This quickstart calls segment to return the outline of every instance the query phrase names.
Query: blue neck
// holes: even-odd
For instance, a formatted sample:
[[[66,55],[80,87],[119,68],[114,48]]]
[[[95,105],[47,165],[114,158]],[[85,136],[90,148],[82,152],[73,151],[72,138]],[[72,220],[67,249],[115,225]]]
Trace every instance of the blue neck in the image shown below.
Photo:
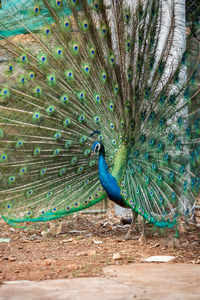
[[[102,144],[99,153],[99,162],[98,166],[99,170],[99,178],[101,183],[107,194],[109,198],[117,204],[123,207],[126,207],[126,205],[123,200],[121,196],[120,189],[116,180],[110,173],[108,169],[108,167],[105,160],[105,152],[104,147]]]

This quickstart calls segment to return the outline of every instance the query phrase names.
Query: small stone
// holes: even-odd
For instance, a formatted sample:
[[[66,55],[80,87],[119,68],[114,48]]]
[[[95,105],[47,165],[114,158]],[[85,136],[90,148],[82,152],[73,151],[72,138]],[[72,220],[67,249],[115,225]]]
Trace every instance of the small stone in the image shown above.
[[[39,258],[42,260],[46,260],[47,259],[45,255],[41,255]]]
[[[189,242],[187,241],[182,243],[182,247],[186,248],[187,247],[189,246]]]
[[[73,242],[73,239],[71,237],[70,239],[64,240],[61,242],[66,243]]]
[[[7,259],[11,262],[17,261],[16,260],[16,258],[11,256]]]
[[[119,242],[117,243],[124,242],[124,239],[120,239],[120,238],[115,241]]]
[[[48,233],[47,231],[42,231],[41,234],[44,238]]]
[[[59,269],[55,272],[60,273],[61,273],[61,269]]]
[[[67,271],[71,272],[77,269],[77,266],[74,264],[69,264],[67,267]]]
[[[150,247],[151,248],[155,248],[160,246],[159,242],[158,244],[157,242],[156,244]]]
[[[95,256],[96,254],[96,250],[89,250],[88,253],[89,256]]]
[[[37,234],[33,234],[28,237],[30,238],[26,238],[31,241],[35,240],[39,239],[38,238]]]
[[[200,256],[199,256],[196,261],[195,263],[198,264],[200,264]]]
[[[15,229],[11,227],[10,230],[11,232],[15,232]]]
[[[152,256],[148,258],[144,261],[149,262],[167,262],[172,261],[176,259],[176,257],[172,256]]]
[[[9,238],[0,238],[0,243],[5,242],[10,242],[12,240]]]
[[[113,256],[113,260],[115,261],[123,259],[122,258],[120,254],[118,253],[114,253]]]
[[[15,269],[17,270],[14,270],[14,273],[20,273],[19,269]]]
[[[78,256],[86,256],[89,255],[85,252],[79,252],[75,255]]]
[[[50,266],[51,265],[53,261],[51,259],[47,259],[45,262],[46,267],[47,266]]]
[[[190,244],[193,246],[199,246],[200,245],[200,241],[195,241]]]
[[[93,243],[99,245],[97,244],[102,244],[103,242],[102,241],[93,239]]]

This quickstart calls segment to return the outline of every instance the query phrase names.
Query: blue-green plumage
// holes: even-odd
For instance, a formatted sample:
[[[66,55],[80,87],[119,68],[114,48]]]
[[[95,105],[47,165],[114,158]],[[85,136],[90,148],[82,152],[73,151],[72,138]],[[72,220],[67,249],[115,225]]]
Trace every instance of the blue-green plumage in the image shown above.
[[[200,58],[199,48],[192,35],[199,27],[198,21],[187,38],[186,48],[182,56],[180,51],[176,52],[176,36],[184,26],[180,26],[175,9],[175,0],[169,0],[169,10],[168,29],[164,28],[165,21],[163,11],[168,8],[162,0],[136,1],[109,1],[113,3],[109,7],[106,0],[82,1],[72,0],[31,0],[35,23],[28,27],[26,19],[21,20],[20,26],[29,31],[29,36],[21,36],[18,43],[18,39],[5,39],[1,45],[3,52],[12,59],[5,68],[5,79],[0,85],[0,209],[2,215],[13,222],[37,221],[54,219],[90,207],[108,197],[117,204],[130,208],[155,225],[162,227],[171,227],[176,214],[193,207],[199,189],[198,172],[194,171],[200,161],[199,152],[199,112],[198,108],[193,111],[191,105],[196,102],[200,91],[197,81],[197,74]],[[99,154],[99,160],[89,158],[92,146]],[[38,33],[31,31],[37,24],[42,24]],[[66,16],[66,7],[70,8],[72,16]],[[1,24],[2,37],[8,34]],[[43,15],[48,22],[41,22]],[[164,37],[164,29],[169,32]],[[129,5],[135,2],[134,9]],[[81,3],[81,10],[76,6]]]
[[[105,156],[105,149],[103,143],[101,143],[97,141],[93,144],[92,149],[95,152],[99,151],[99,158],[98,163],[99,177],[100,181],[108,196],[110,200],[123,207],[127,207],[126,203],[123,200],[121,194],[120,188],[118,184],[116,179],[113,177],[109,171],[108,167],[106,163]]]

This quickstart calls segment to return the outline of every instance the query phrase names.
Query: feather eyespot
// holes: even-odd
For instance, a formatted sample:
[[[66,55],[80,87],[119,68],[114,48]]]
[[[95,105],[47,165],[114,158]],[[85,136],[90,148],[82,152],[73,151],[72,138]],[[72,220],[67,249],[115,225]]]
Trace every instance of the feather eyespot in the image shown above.
[[[89,25],[87,21],[85,21],[87,20],[83,21],[82,25],[82,29],[85,31],[87,31],[89,27]]]
[[[16,147],[19,148],[23,146],[23,140],[18,140],[16,143]]]
[[[79,45],[75,43],[73,46],[73,49],[75,53],[78,53],[79,49]]]
[[[5,88],[3,90],[2,88],[1,94],[7,97],[8,95],[9,97],[9,90]]]
[[[48,192],[47,195],[47,197],[50,197],[54,194],[52,192]]]
[[[110,55],[109,59],[110,65],[114,65],[115,61],[114,55]]]
[[[66,70],[65,73],[67,80],[73,80],[74,78],[74,74],[72,70]]]
[[[27,169],[23,167],[23,169],[22,167],[19,171],[20,174],[24,174],[27,170]]]
[[[66,30],[70,29],[71,26],[69,25],[71,24],[69,19],[65,19],[64,24],[64,26]]]
[[[27,58],[26,57],[24,54],[21,58],[22,61],[25,62]]]
[[[35,120],[39,120],[41,116],[40,113],[37,112],[33,114],[33,119]]]
[[[61,0],[56,0],[56,4],[59,8],[61,6],[62,2]]]
[[[36,148],[33,153],[35,156],[39,155],[41,150],[39,149],[41,148]]]
[[[14,68],[12,64],[10,65],[8,65],[8,71],[11,72],[15,69]]]
[[[14,177],[16,176],[10,176],[8,179],[8,180],[10,183],[14,183],[16,178]]]
[[[31,71],[29,75],[32,80],[34,77],[34,73],[32,72]]]
[[[114,108],[114,104],[112,103],[109,104],[109,108],[112,112]]]
[[[94,48],[90,48],[89,51],[90,56],[93,57],[95,56],[96,52]]]
[[[33,190],[31,189],[27,191],[26,194],[27,196],[31,196],[33,194]]]
[[[116,145],[116,140],[114,138],[112,141],[113,146],[114,145]]]
[[[34,12],[35,14],[39,14],[40,10],[40,7],[38,6],[34,6]]]
[[[94,121],[97,123],[101,122],[100,121],[100,116],[94,116]]]

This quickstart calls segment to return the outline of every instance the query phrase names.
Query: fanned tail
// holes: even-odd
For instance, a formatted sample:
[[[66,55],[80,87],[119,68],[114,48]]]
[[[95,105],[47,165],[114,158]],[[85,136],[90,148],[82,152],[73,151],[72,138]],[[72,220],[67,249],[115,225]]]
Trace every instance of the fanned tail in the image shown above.
[[[191,111],[191,106],[199,101],[199,84],[196,80],[200,57],[199,45],[193,35],[193,29],[188,36],[185,49],[179,52],[177,34],[181,26],[176,14],[177,4],[171,0],[169,12],[164,1],[135,1],[129,6],[125,0],[113,1],[85,1],[69,0],[67,4],[71,11],[71,16],[65,16],[66,1],[56,0],[43,0],[34,4],[31,13],[41,22],[42,26],[39,32],[34,32],[22,21],[20,25],[30,34],[9,39],[2,35],[1,45],[11,59],[6,69],[7,83],[1,84],[0,101],[0,157],[1,171],[0,184],[0,210],[7,222],[43,221],[54,219],[91,206],[105,198],[106,194],[100,184],[96,159],[90,157],[92,144],[97,139],[103,142],[106,150],[106,157],[110,172],[114,172],[120,186],[125,203],[158,227],[172,227],[178,214],[187,212],[193,206],[200,183],[197,175],[193,174],[192,167],[200,162],[200,125],[199,106],[195,111]],[[170,21],[166,30],[165,18],[168,13]],[[199,22],[194,25],[199,31]]]

